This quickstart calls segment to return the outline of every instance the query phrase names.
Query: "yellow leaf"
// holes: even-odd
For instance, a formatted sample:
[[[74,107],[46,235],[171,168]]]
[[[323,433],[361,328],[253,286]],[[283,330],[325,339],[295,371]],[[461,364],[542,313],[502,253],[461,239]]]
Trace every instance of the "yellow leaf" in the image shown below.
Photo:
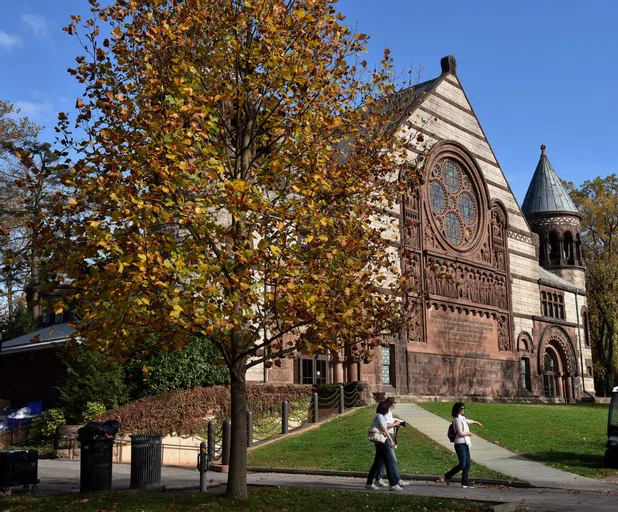
[[[73,206],[73,205],[77,205],[77,201],[73,198],[70,198],[69,200],[69,204]]]
[[[89,223],[91,227],[96,228],[102,223],[99,221],[90,221]]]
[[[183,311],[182,307],[178,306],[180,305],[175,305],[173,308],[172,312],[170,312],[170,316],[174,318],[178,318]]]
[[[311,243],[311,242],[314,238],[314,236],[312,235],[308,235],[305,240],[306,240],[306,243]]]

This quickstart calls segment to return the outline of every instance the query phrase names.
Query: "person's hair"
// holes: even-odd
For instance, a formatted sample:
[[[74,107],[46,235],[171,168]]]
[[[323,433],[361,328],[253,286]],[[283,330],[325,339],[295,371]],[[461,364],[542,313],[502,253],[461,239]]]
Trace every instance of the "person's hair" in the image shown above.
[[[396,398],[391,396],[386,398],[386,402],[388,402],[389,409],[393,404],[396,404]]]
[[[462,408],[464,407],[464,403],[460,402],[456,402],[453,406],[452,411],[452,415],[453,417],[457,417],[458,416],[461,409]]]
[[[388,412],[389,408],[389,404],[387,400],[384,400],[379,403],[376,410],[376,413],[384,415]]]

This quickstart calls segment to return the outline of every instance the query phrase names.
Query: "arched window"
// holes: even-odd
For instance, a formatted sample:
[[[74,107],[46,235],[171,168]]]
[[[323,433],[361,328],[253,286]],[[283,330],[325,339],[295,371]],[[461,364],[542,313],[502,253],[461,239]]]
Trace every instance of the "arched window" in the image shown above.
[[[571,232],[567,231],[564,235],[564,241],[563,245],[564,249],[564,258],[569,265],[575,265],[574,247],[574,243],[573,236]]]
[[[549,235],[549,253],[550,263],[553,265],[559,265],[560,261],[560,256],[559,239],[558,234],[553,230]]]
[[[578,265],[582,265],[582,261],[583,261],[581,253],[581,241],[580,234],[578,233],[576,234],[575,243],[575,257]]]
[[[588,313],[584,308],[582,311],[582,320],[584,331],[584,337],[585,345],[586,347],[590,347],[589,325],[588,314]]]

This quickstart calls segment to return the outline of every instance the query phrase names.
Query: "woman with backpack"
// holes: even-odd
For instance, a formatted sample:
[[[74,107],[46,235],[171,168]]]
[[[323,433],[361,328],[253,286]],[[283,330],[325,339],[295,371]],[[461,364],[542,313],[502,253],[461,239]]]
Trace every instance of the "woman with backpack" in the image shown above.
[[[470,451],[472,433],[469,429],[469,425],[476,424],[482,428],[484,426],[479,422],[465,418],[465,406],[462,402],[458,402],[453,405],[452,412],[453,419],[452,426],[452,431],[449,427],[449,438],[455,445],[455,450],[458,457],[459,463],[444,475],[443,479],[448,486],[454,475],[461,470],[462,472],[462,488],[472,488],[468,480],[468,475],[471,464]]]

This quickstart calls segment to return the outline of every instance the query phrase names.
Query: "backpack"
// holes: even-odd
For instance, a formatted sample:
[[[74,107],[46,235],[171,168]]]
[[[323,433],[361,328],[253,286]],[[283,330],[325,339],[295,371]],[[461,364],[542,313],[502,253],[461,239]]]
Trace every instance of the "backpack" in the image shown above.
[[[450,442],[455,442],[456,434],[455,430],[452,423],[451,423],[448,429],[447,435]]]

